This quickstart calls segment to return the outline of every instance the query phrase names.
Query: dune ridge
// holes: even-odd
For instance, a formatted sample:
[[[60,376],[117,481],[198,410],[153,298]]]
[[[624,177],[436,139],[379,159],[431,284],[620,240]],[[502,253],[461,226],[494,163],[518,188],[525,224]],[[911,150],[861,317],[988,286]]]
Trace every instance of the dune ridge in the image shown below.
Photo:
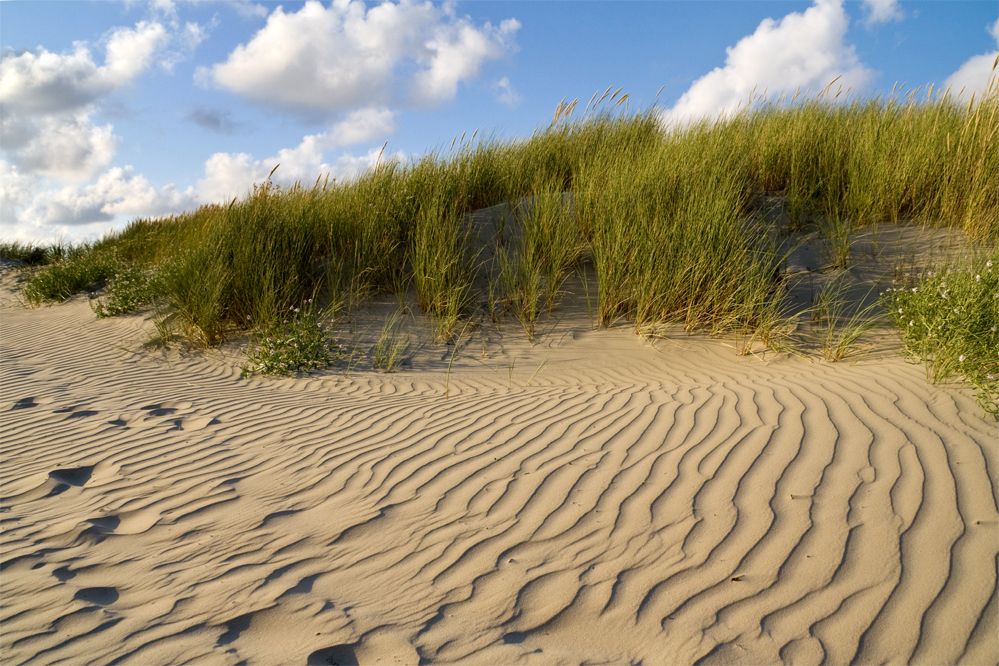
[[[97,321],[81,299],[37,312],[5,308],[2,326],[2,470],[0,654],[5,663],[203,664],[486,663],[996,663],[999,659],[997,568],[999,561],[999,431],[965,390],[927,386],[922,370],[891,355],[877,355],[853,365],[744,359],[715,342],[692,338],[651,347],[631,332],[575,329],[532,350],[514,333],[495,337],[478,361],[470,350],[447,376],[438,366],[391,375],[331,372],[290,380],[239,379],[236,352],[158,357],[119,341],[144,335],[142,317]]]

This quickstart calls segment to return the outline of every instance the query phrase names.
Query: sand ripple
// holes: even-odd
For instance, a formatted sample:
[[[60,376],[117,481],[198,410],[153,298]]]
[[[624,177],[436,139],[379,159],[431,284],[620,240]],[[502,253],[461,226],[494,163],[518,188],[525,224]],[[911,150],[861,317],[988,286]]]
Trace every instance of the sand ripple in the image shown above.
[[[78,302],[43,312],[4,312],[2,368],[2,595],[0,649],[4,663],[178,664],[483,663],[996,663],[999,659],[997,464],[999,432],[964,392],[927,386],[920,370],[891,357],[850,366],[790,361],[764,366],[707,344],[658,353],[623,338],[575,336],[527,388],[506,379],[505,371],[314,377],[297,381],[241,380],[227,364],[197,357],[165,362],[116,347],[128,322],[98,321]],[[605,363],[607,340],[626,350]]]

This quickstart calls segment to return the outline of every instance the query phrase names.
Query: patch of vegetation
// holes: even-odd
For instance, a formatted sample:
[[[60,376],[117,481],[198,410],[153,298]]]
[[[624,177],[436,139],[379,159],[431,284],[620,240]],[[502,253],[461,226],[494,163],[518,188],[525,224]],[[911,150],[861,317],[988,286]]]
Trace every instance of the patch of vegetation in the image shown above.
[[[120,260],[110,252],[76,248],[75,252],[70,252],[66,258],[46,266],[31,275],[22,289],[22,294],[27,302],[36,307],[45,302],[63,301],[79,293],[99,289],[105,281],[121,269]]]
[[[330,335],[330,326],[323,326],[321,314],[311,298],[300,307],[291,307],[280,324],[252,329],[253,342],[246,350],[247,361],[242,367],[242,376],[257,373],[267,375],[286,375],[329,367],[340,356],[346,352],[346,348]]]
[[[961,227],[970,238],[993,244],[999,233],[999,145],[996,139],[999,89],[962,107],[943,94],[933,98],[870,98],[843,104],[824,96],[806,101],[755,102],[742,113],[684,126],[665,126],[657,109],[629,116],[608,92],[573,119],[574,103],[560,105],[553,122],[525,139],[461,140],[412,162],[381,161],[356,179],[282,188],[266,182],[239,199],[166,218],[138,220],[96,242],[73,247],[52,246],[26,284],[23,295],[30,303],[58,300],[107,283],[106,297],[94,307],[105,317],[155,297],[160,318],[196,346],[211,346],[250,332],[257,339],[255,370],[308,367],[278,349],[294,336],[285,317],[312,298],[341,303],[346,317],[374,293],[394,293],[404,306],[406,288],[415,287],[419,307],[433,324],[435,343],[450,343],[485,308],[496,323],[512,313],[532,338],[538,318],[559,308],[564,283],[572,270],[597,278],[593,314],[599,326],[630,320],[639,332],[678,322],[687,330],[742,336],[744,354],[756,343],[785,351],[796,318],[779,283],[785,236],[813,223],[826,241],[832,269],[850,264],[851,232],[875,223],[922,223]],[[501,203],[514,213],[512,223],[487,239],[468,213]],[[826,347],[830,358],[843,358],[855,346],[857,327],[837,325]],[[780,195],[786,215],[775,221],[760,214],[759,192]],[[154,287],[115,275],[153,275],[160,275]],[[30,247],[7,243],[4,251],[42,257]],[[986,376],[967,368],[969,382]]]
[[[372,364],[375,369],[381,369],[387,373],[395,372],[402,365],[410,346],[411,339],[409,335],[402,335],[402,312],[401,310],[385,320],[379,339],[372,351]]]
[[[38,266],[48,264],[61,258],[65,253],[65,246],[61,244],[43,245],[29,242],[14,241],[0,242],[0,258],[21,261],[30,266]]]
[[[999,246],[988,253],[982,254],[963,267],[943,267],[900,280],[881,296],[881,301],[901,335],[904,354],[913,362],[925,364],[929,381],[940,382],[959,374],[976,389],[978,402],[986,412],[999,418]]]
[[[101,295],[90,302],[91,308],[99,318],[119,316],[137,311],[149,305],[164,292],[163,274],[156,269],[144,270],[135,265],[126,265],[108,279]]]

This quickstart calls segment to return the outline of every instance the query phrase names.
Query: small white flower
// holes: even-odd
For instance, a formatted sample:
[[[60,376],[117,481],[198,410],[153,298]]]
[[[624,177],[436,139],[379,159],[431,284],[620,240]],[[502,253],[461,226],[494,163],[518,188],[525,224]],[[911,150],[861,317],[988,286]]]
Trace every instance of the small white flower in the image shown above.
[[[898,309],[899,314],[902,314],[903,313],[903,309],[901,308]]]
[[[966,357],[964,356],[966,355],[960,355],[959,358],[959,362],[961,362],[963,363]]]
[[[909,326],[913,326],[914,324],[914,320],[910,320],[909,325]]]

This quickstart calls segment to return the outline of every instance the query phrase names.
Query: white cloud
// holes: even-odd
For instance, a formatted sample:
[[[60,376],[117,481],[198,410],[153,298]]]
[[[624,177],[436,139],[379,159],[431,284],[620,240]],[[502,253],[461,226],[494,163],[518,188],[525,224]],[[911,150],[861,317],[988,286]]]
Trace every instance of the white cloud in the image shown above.
[[[17,167],[0,160],[0,209],[3,223],[0,235],[28,240],[51,241],[59,238],[78,239],[89,234],[100,233],[130,218],[148,216],[160,216],[178,212],[196,205],[192,187],[181,193],[172,183],[157,190],[144,176],[133,174],[131,167],[113,168],[101,174],[93,183],[83,186],[60,186],[51,180],[20,172]]]
[[[105,65],[97,67],[85,42],[76,42],[72,53],[54,54],[41,47],[36,51],[5,55],[0,62],[0,102],[7,112],[57,113],[75,109],[88,104],[133,80],[150,63],[152,54],[166,42],[166,31],[161,25],[141,22],[133,29],[119,28],[111,32],[107,39]]]
[[[97,66],[86,43],[78,41],[71,52],[56,55],[42,48],[33,51],[5,55],[0,62],[0,105],[3,109],[2,122],[3,148],[13,163],[26,172],[72,181],[88,180],[107,166],[116,152],[112,125],[94,126],[90,120],[96,100],[131,82],[150,65],[155,54],[169,39],[166,29],[157,22],[140,22],[133,28],[115,28],[105,38],[105,65]]]
[[[254,185],[264,183],[276,165],[280,165],[272,177],[273,182],[283,185],[291,185],[298,182],[310,187],[318,177],[329,175],[330,179],[347,180],[355,177],[369,168],[379,160],[400,160],[405,159],[401,153],[381,155],[381,148],[372,148],[366,155],[356,156],[350,153],[343,154],[332,164],[322,162],[322,152],[317,150],[316,136],[307,136],[297,148],[280,150],[277,156],[257,161],[251,155],[244,153],[217,153],[207,160],[204,167],[205,177],[198,180],[195,190],[199,203],[223,203],[245,195],[252,190]]]
[[[974,56],[961,65],[959,69],[946,79],[944,87],[949,87],[954,96],[968,100],[974,93],[978,99],[988,90],[990,83],[999,73],[999,68],[994,68],[999,57],[999,50],[997,50]],[[988,32],[996,41],[999,49],[999,20],[987,27]]]
[[[100,69],[115,88],[130,82],[149,65],[154,53],[166,43],[169,38],[166,29],[159,23],[144,22],[137,23],[134,30],[126,28],[115,28],[107,39],[105,65]]]
[[[755,89],[757,96],[766,91],[771,99],[781,93],[792,93],[797,89],[819,91],[838,76],[838,85],[856,90],[867,84],[873,74],[859,62],[853,47],[846,44],[844,40],[849,22],[840,0],[815,0],[814,5],[802,13],[790,13],[778,22],[770,18],[763,20],[754,33],[742,39],[734,46],[727,48],[726,66],[717,68],[697,80],[671,109],[664,114],[664,121],[682,122],[734,111],[739,104],[745,105]]]
[[[425,47],[431,54],[429,67],[416,75],[414,83],[414,97],[417,101],[431,105],[455,97],[458,82],[476,77],[482,63],[487,60],[498,59],[513,45],[513,37],[521,26],[515,19],[502,21],[498,29],[487,23],[481,31],[466,21],[437,25],[433,38],[425,43]]]
[[[46,191],[36,195],[25,216],[50,226],[70,226],[114,221],[118,216],[155,216],[178,212],[194,203],[191,195],[179,192],[172,184],[157,190],[144,176],[131,174],[131,167],[120,168],[115,167],[100,175],[94,183],[79,188],[67,187]]]
[[[158,21],[141,21],[132,28],[118,27],[109,31],[100,42],[104,50],[104,65],[97,66],[87,42],[75,42],[72,50],[58,55],[40,47],[34,51],[5,54],[0,63],[0,131],[5,159],[0,162],[3,181],[0,202],[4,235],[49,240],[65,233],[78,237],[81,229],[91,230],[126,216],[162,215],[194,203],[190,193],[180,194],[172,184],[157,190],[143,176],[131,174],[131,167],[107,169],[116,152],[116,138],[111,124],[97,125],[91,120],[98,101],[132,82],[161,56],[160,64],[167,68],[183,59],[207,37],[208,29],[193,22],[171,31]],[[170,2],[158,9],[169,14]],[[177,44],[179,50],[167,51],[170,44]]]
[[[74,109],[90,103],[111,91],[115,86],[107,75],[107,71],[100,68],[93,62],[88,48],[83,42],[76,42],[73,53],[58,55],[41,48],[36,52],[26,52],[16,55],[5,55],[0,62],[0,102],[7,113],[14,111],[40,113],[55,113]]]
[[[492,88],[498,101],[514,109],[521,102],[522,98],[520,94],[516,91],[510,82],[508,77],[504,76],[493,84]]]
[[[899,21],[905,16],[898,4],[898,0],[864,0],[863,3],[867,13],[864,23],[869,27],[874,24],[892,21]]]
[[[309,184],[322,174],[330,173],[332,177],[343,178],[355,175],[359,164],[368,164],[367,158],[356,158],[346,153],[333,165],[324,162],[324,154],[334,148],[358,144],[387,136],[394,131],[394,113],[388,109],[368,108],[354,111],[332,126],[328,132],[304,136],[298,147],[281,149],[274,157],[258,160],[246,153],[215,153],[204,164],[205,177],[199,180],[196,189],[200,200],[205,203],[226,201],[245,194],[256,184],[264,182],[271,170],[280,165],[273,177],[274,182],[288,186],[298,181]],[[372,149],[376,156],[380,149]]]
[[[354,111],[347,115],[345,119],[335,124],[327,136],[327,147],[344,146],[352,145],[388,136],[395,131],[394,114],[391,110],[384,108],[366,108]]]
[[[438,9],[430,3],[385,2],[368,10],[361,1],[336,0],[327,8],[315,0],[310,0],[297,12],[286,14],[280,6],[268,17],[267,23],[247,44],[236,47],[225,62],[198,71],[196,78],[202,84],[212,83],[260,104],[291,110],[325,113],[360,107],[379,106],[401,101],[431,105],[454,97],[459,82],[476,76],[484,61],[498,58],[515,48],[513,39],[521,24],[511,18],[494,27],[488,23],[476,28],[469,18],[457,18],[448,4]],[[409,90],[408,98],[399,99],[402,90]]]
[[[3,160],[0,160],[0,223],[4,227],[14,224],[17,218],[17,211],[29,203],[34,193],[36,177],[32,175],[20,172],[17,167]],[[1,236],[8,236],[7,229],[3,228],[0,232]]]
[[[25,171],[68,181],[83,181],[92,177],[109,164],[115,153],[115,138],[111,124],[96,127],[90,122],[88,110],[84,112],[46,115],[35,118],[20,118],[16,115],[3,119],[4,150],[12,152],[17,165]]]

